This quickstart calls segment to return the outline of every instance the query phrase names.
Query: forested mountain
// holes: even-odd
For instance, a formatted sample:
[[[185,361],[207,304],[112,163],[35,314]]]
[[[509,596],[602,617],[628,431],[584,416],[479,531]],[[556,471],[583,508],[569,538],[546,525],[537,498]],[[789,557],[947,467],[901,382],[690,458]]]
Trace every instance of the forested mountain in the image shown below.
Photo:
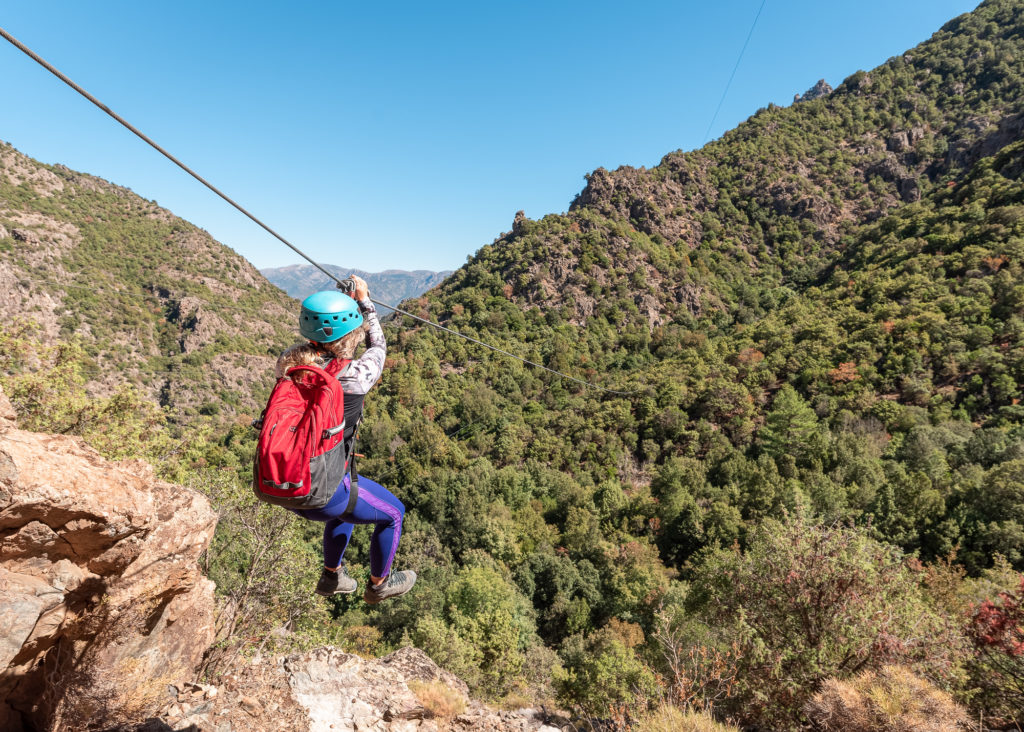
[[[452,271],[435,272],[426,270],[405,271],[401,270],[387,270],[375,273],[328,264],[323,267],[339,278],[343,279],[353,274],[360,276],[367,282],[376,299],[396,305],[409,298],[416,297],[443,281]],[[300,300],[317,291],[334,288],[335,282],[311,265],[291,265],[286,267],[268,268],[259,270],[269,281],[293,297]]]
[[[398,564],[420,573],[419,585],[400,603],[370,608],[352,597],[310,602],[319,532],[246,502],[253,436],[242,423],[189,444],[167,469],[198,484],[226,509],[209,564],[233,618],[221,648],[237,648],[278,628],[282,644],[331,641],[369,654],[412,641],[484,693],[513,705],[556,699],[596,724],[653,728],[646,714],[664,700],[759,729],[798,729],[835,711],[836,699],[893,697],[956,698],[987,719],[1021,720],[1024,539],[1024,270],[1024,3],[990,0],[939,30],[930,40],[870,71],[858,71],[826,95],[764,110],[700,151],[670,153],[654,169],[595,170],[566,214],[524,219],[411,305],[412,311],[561,371],[631,395],[623,396],[582,387],[412,322],[391,321],[386,377],[368,400],[361,436],[363,472],[395,490],[408,508]],[[151,284],[153,267],[132,252],[200,235],[183,223],[167,223],[151,238],[97,237],[91,257],[122,253],[87,277],[118,291],[114,272],[135,282],[122,307],[99,310],[110,298],[45,310],[115,370],[112,346],[92,347],[102,333],[120,345],[136,330],[119,314],[141,298],[153,317],[148,343],[164,343],[166,351],[125,360],[128,373],[191,373],[179,321],[160,299],[174,278]],[[5,189],[4,227],[23,230],[39,207],[87,231],[97,213],[38,191],[39,182],[11,180]],[[264,350],[287,338],[289,300],[270,297],[258,279],[244,295],[280,315],[258,341]],[[47,262],[18,264],[51,287],[67,279],[46,274],[67,256],[54,228]],[[210,354],[238,346],[226,295]],[[353,574],[366,575],[367,534],[356,531],[348,558]],[[128,195],[110,192],[99,222],[125,221]],[[12,262],[28,257],[24,230],[3,254]],[[231,259],[208,247],[203,267],[232,269]],[[202,292],[220,308],[218,278]],[[63,186],[76,175],[46,168]]]
[[[7,325],[49,345],[72,342],[88,356],[82,371],[94,393],[108,394],[128,382],[168,408],[175,421],[187,422],[199,414],[232,414],[237,406],[251,412],[264,397],[253,393],[271,384],[273,355],[292,340],[291,324],[294,302],[264,279],[250,263],[200,229],[120,186],[58,166],[44,165],[3,144],[0,153],[0,316]]]
[[[670,153],[655,169],[596,170],[566,215],[522,220],[421,300],[418,312],[555,368],[611,388],[637,390],[630,399],[601,393],[478,351],[468,344],[407,323],[397,335],[393,369],[370,405],[364,436],[367,471],[400,488],[411,511],[409,550],[438,594],[420,593],[415,609],[375,620],[387,635],[415,623],[413,639],[454,666],[479,666],[499,690],[537,668],[538,647],[556,648],[566,669],[561,688],[597,715],[657,690],[651,668],[680,684],[707,671],[665,666],[663,640],[675,633],[711,656],[741,649],[740,678],[718,680],[734,694],[716,707],[743,722],[777,728],[800,724],[802,704],[825,676],[900,661],[951,688],[958,663],[934,649],[958,647],[946,637],[929,650],[914,643],[913,622],[879,631],[904,651],[859,654],[843,625],[790,631],[782,619],[799,614],[799,597],[754,595],[756,584],[775,577],[763,563],[741,587],[741,568],[722,558],[734,543],[769,562],[773,521],[797,521],[808,528],[837,521],[866,544],[842,535],[839,567],[853,566],[895,546],[929,563],[949,558],[977,575],[1001,555],[1019,570],[1024,566],[1024,411],[1018,403],[1024,375],[1024,245],[1022,4],[996,0],[948,24],[929,41],[871,71],[854,73],[829,95],[785,108],[769,107],[700,151]],[[907,594],[884,602],[924,614],[914,578],[904,578]],[[758,610],[790,602],[790,612],[752,619]],[[487,607],[487,620],[467,620],[465,605]],[[789,582],[805,579],[796,565]]]

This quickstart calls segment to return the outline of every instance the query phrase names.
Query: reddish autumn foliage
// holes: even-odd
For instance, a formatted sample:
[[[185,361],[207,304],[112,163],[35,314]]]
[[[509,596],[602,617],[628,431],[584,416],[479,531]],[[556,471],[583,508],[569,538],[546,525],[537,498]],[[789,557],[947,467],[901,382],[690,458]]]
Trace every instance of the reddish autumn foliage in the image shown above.
[[[994,256],[983,257],[982,261],[991,272],[997,272],[1005,264],[1010,260],[1004,255],[996,255]]]
[[[985,696],[991,699],[1002,712],[1010,715],[1018,721],[1024,721],[1024,574],[1016,590],[999,592],[996,599],[987,599],[972,610],[967,633],[975,645],[976,655],[974,675]]]
[[[1021,599],[1024,595],[1024,575],[1016,592],[999,592],[999,604],[987,599],[975,610],[972,620],[973,636],[976,644],[982,647],[996,649],[1012,657],[1024,656],[1024,604]]]
[[[754,366],[764,360],[764,353],[755,348],[743,348],[737,355],[736,359],[738,364],[747,367]]]
[[[845,383],[854,381],[859,378],[856,363],[852,362],[843,362],[836,368],[829,371],[828,376],[832,383]]]

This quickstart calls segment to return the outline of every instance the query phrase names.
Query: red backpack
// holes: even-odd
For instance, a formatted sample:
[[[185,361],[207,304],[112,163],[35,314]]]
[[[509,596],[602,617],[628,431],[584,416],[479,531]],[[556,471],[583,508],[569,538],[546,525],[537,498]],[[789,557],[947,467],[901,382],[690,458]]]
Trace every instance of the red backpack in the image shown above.
[[[333,359],[323,368],[311,365],[301,365],[291,368],[275,385],[262,416],[256,423],[260,431],[254,468],[254,493],[262,501],[294,509],[319,509],[329,502],[343,479],[348,466],[345,441],[344,398],[337,376],[349,366],[350,360]],[[299,372],[303,372],[300,378],[292,379]]]

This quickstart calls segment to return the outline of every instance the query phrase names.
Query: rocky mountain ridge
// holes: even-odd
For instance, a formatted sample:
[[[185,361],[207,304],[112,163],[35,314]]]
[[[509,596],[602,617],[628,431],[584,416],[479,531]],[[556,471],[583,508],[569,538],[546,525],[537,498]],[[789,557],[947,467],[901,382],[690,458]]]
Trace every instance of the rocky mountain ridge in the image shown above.
[[[7,144],[0,145],[0,316],[7,324],[24,324],[42,344],[75,341],[83,346],[94,364],[89,375],[91,392],[106,395],[127,381],[168,409],[178,423],[187,423],[202,413],[230,417],[238,408],[252,413],[272,379],[272,354],[291,342],[294,303],[244,259],[200,229],[122,187],[59,165],[47,166],[24,155]]]
[[[342,280],[353,274],[360,276],[368,283],[370,290],[376,299],[396,305],[410,298],[416,297],[441,283],[452,272],[421,270],[409,271],[393,269],[380,272],[367,272],[362,270],[345,268],[337,265],[323,264],[324,268]],[[311,265],[298,264],[282,267],[260,269],[261,273],[272,283],[293,297],[300,300],[317,291],[335,288],[335,282]]]
[[[565,215],[546,215],[540,222],[518,217],[511,228],[444,283],[441,290],[450,294],[476,279],[468,275],[477,261],[499,276],[517,304],[568,308],[567,320],[583,324],[595,313],[593,291],[616,281],[624,273],[643,272],[643,281],[632,298],[651,328],[685,314],[692,317],[722,309],[723,296],[743,288],[786,285],[801,288],[812,285],[839,255],[844,236],[902,206],[920,200],[922,193],[960,178],[983,157],[1020,138],[1024,124],[1024,107],[1013,89],[1020,72],[1019,41],[1013,30],[1020,21],[1011,3],[986,2],[975,12],[951,21],[927,41],[870,72],[856,71],[835,89],[785,108],[771,105],[699,150],[670,152],[652,169],[624,166],[614,171],[595,169]]]

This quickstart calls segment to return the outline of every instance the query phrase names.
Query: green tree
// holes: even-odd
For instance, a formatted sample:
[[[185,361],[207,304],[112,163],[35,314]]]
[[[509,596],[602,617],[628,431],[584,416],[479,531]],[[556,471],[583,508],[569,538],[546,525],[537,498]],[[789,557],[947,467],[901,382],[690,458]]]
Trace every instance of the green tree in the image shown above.
[[[566,671],[556,684],[561,700],[571,706],[578,706],[588,714],[604,718],[614,716],[618,708],[654,698],[660,692],[655,675],[637,655],[636,650],[643,640],[643,634],[638,626],[613,620],[610,624],[586,636],[574,635],[566,640],[560,652]]]
[[[786,384],[777,393],[771,408],[765,416],[765,424],[758,433],[758,437],[765,453],[777,458],[786,455],[791,455],[799,462],[804,462],[809,458],[820,453],[821,445],[818,420],[813,410],[791,385]]]

